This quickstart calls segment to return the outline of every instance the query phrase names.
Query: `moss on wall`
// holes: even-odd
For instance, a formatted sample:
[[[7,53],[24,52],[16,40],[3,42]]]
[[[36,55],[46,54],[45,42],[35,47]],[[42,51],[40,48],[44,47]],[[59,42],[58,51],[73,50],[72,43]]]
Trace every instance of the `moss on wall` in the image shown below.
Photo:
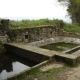
[[[35,41],[44,40],[48,38],[52,38],[56,36],[58,36],[58,29],[54,26],[42,26],[44,27],[31,28],[28,29],[28,34],[29,38],[28,36],[28,41],[31,42]]]
[[[4,52],[5,50],[5,49],[1,41],[0,42],[0,54]]]
[[[11,42],[12,40],[12,42],[17,40],[18,42],[21,38],[21,41],[23,41],[23,39],[27,33],[28,31],[28,29],[26,28],[22,28],[24,29],[14,29],[8,30],[7,34],[10,40]]]

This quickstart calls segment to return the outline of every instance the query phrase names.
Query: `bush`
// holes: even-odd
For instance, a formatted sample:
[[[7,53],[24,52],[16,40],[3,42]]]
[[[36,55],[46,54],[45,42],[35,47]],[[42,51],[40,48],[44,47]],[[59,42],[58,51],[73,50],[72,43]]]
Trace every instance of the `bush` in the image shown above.
[[[15,21],[14,20],[10,21],[10,26],[11,24],[10,28],[16,28],[29,27],[34,27],[44,25],[54,25],[55,27],[55,25],[59,27],[60,26],[60,22],[63,22],[64,24],[63,20],[53,19],[54,20],[46,19],[42,19],[38,20],[27,20]]]
[[[80,33],[80,26],[76,24],[66,24],[64,28],[65,31],[75,33]]]

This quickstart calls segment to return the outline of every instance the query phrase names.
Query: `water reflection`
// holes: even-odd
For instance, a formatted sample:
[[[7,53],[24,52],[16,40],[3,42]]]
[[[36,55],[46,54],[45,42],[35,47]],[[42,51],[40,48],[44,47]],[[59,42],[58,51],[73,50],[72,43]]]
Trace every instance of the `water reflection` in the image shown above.
[[[17,74],[22,71],[28,69],[33,66],[37,64],[38,63],[31,62],[30,60],[24,59],[15,55],[9,54],[10,53],[6,54],[8,53],[2,53],[4,54],[0,54],[0,60],[1,58],[0,63],[0,80],[6,79],[7,78],[15,74]]]
[[[9,71],[3,70],[0,74],[0,80],[6,79],[6,78],[15,74],[17,74],[22,71],[30,68],[30,67],[23,64],[19,62],[14,62],[13,61],[12,66],[14,68]]]

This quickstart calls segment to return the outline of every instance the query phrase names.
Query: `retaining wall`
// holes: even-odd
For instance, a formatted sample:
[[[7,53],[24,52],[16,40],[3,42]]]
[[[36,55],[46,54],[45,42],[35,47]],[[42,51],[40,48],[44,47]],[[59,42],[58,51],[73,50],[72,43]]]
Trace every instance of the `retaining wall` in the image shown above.
[[[5,44],[5,46],[6,50],[12,53],[16,53],[15,54],[20,56],[23,57],[24,57],[38,63],[42,62],[46,60],[53,61],[66,62],[67,64],[74,65],[79,59],[77,61],[77,59],[79,56],[71,54],[72,55],[68,54],[62,53],[50,50],[40,48],[27,45],[21,45],[23,46],[12,43],[8,43],[10,44]]]
[[[5,34],[4,36],[0,36],[0,40],[2,43],[6,43],[8,39],[8,36]]]
[[[64,31],[63,29],[59,29],[58,31],[59,35],[58,36],[68,37],[79,38],[80,38],[80,34],[76,34],[71,32]]]
[[[28,37],[29,35],[28,39],[30,43],[31,42],[43,40],[50,38],[52,38],[58,36],[58,28],[55,26],[43,26],[43,27],[29,28],[28,31]]]
[[[51,38],[45,39],[47,40],[42,40],[33,42],[27,43],[27,45],[36,46],[40,46],[49,44],[59,42],[63,42],[76,44],[80,44],[80,39],[78,38],[65,37],[61,36],[56,36],[58,37]]]
[[[80,34],[75,34],[70,32],[66,32],[66,31],[64,31],[63,29],[60,29],[55,26],[49,26],[48,24],[47,26],[33,27],[33,28],[13,29],[13,30],[9,30],[7,31],[8,40],[7,37],[5,37],[5,34],[2,35],[0,34],[1,36],[4,36],[4,38],[1,38],[0,40],[3,40],[2,42],[4,42],[4,39],[6,43],[6,40],[7,40],[8,42],[34,42],[35,41],[45,40],[49,38],[54,38],[59,36],[63,36],[63,37],[76,38],[80,39]],[[6,40],[4,38],[6,38]],[[68,41],[69,41],[69,40]]]
[[[48,60],[49,57],[46,56],[41,54],[35,53],[37,52],[30,51],[27,49],[20,48],[15,46],[4,44],[6,45],[4,45],[7,51],[15,54],[28,59],[38,63],[42,62],[46,60]]]

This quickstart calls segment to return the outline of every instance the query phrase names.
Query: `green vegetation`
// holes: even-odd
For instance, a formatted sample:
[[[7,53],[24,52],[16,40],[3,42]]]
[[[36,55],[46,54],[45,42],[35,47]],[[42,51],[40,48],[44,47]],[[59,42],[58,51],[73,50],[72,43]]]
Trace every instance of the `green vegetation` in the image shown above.
[[[50,49],[48,50],[53,50],[61,52],[72,48],[77,46],[77,44],[68,43],[62,42],[57,42],[59,43],[54,43],[43,46],[41,46],[41,48]]]
[[[68,9],[67,10],[71,18],[73,23],[77,22],[80,26],[80,0],[58,0],[59,2],[64,2],[65,7],[66,6],[68,6]],[[62,4],[63,4],[63,3],[62,3]]]
[[[31,75],[36,76],[38,76],[36,75],[40,73],[40,69],[38,68],[34,68],[36,69],[33,69],[27,72],[23,72],[25,73],[19,75],[16,77],[9,79],[7,80],[29,80],[27,79],[30,75],[31,77],[31,78],[35,78],[31,76]],[[33,79],[31,79],[31,80],[32,80]]]
[[[56,80],[54,78],[56,74],[57,74],[62,71],[63,73],[66,69],[78,67],[80,64],[80,62],[79,62],[77,63],[73,66],[70,66],[66,64],[64,64],[64,66],[60,68],[53,68],[43,72],[43,71],[40,70],[40,68],[36,68],[31,70],[28,72],[24,72],[24,73],[17,76],[13,78],[9,79],[6,80],[34,80],[34,78],[37,78],[39,80]]]
[[[80,33],[80,26],[77,24],[72,23],[74,24],[68,24],[67,22],[63,28],[65,31],[74,33],[77,34],[75,33]]]
[[[35,27],[41,26],[44,25],[50,25],[55,26],[59,28],[61,28],[68,32],[76,33],[80,33],[80,28],[79,24],[75,22],[73,23],[67,23],[62,21],[64,20],[52,19],[54,20],[46,19],[42,19],[38,20],[24,20],[18,21],[10,20],[10,24],[9,22],[10,26],[10,29],[14,29],[14,32],[10,31],[12,30],[8,31],[8,33],[11,39],[13,35],[14,36],[16,37],[17,33],[21,32],[20,31],[19,29],[23,29],[22,30],[26,28]],[[0,20],[1,22],[1,18]]]
[[[44,25],[51,25],[55,26],[59,28],[61,28],[68,32],[76,33],[80,33],[80,25],[79,27],[78,23],[67,23],[62,21],[64,20],[52,19],[54,20],[46,19],[41,19],[39,20],[24,20],[18,21],[10,20],[10,29],[17,29],[25,28],[36,27]],[[11,35],[11,31],[10,30],[8,34],[11,36],[13,35],[16,36],[16,33],[19,33],[15,30],[14,31]]]
[[[69,67],[68,65],[64,64],[65,65],[61,68],[54,68],[44,72],[43,73],[47,75],[47,79],[45,80],[54,80],[54,76],[60,72],[65,70],[65,69]]]
[[[40,73],[40,69],[39,68],[35,68],[31,70],[26,74],[31,75],[38,75],[36,74]]]
[[[7,79],[10,80],[34,80],[34,78],[36,78],[40,80],[54,80],[54,76],[61,71],[65,70],[65,69],[69,66],[65,65],[61,68],[54,68],[44,72],[41,71],[40,68],[36,68],[31,70],[28,72],[26,72],[18,76],[11,79]]]
[[[18,28],[16,29],[23,28],[36,27],[43,25],[51,25],[55,26],[59,28],[63,28],[65,31],[75,33],[80,33],[80,26],[76,23],[71,24],[69,23],[63,22],[63,20],[53,19],[54,20],[46,19],[41,19],[39,20],[24,20],[18,21],[10,20],[10,29],[14,29]],[[11,33],[10,30],[8,34],[11,36],[14,35],[15,37],[16,34],[14,33],[18,33],[15,29],[13,33],[14,34],[9,34]]]
[[[20,32],[20,30],[16,29],[12,30],[9,30],[7,33],[11,41],[13,41],[13,40]]]
[[[65,23],[61,20],[55,19],[51,20],[47,19],[42,19],[38,20],[25,20],[17,21],[11,20],[10,23],[10,29],[17,28],[21,28],[30,27],[34,27],[44,25],[52,25],[60,27],[60,23],[62,23],[60,22]]]

